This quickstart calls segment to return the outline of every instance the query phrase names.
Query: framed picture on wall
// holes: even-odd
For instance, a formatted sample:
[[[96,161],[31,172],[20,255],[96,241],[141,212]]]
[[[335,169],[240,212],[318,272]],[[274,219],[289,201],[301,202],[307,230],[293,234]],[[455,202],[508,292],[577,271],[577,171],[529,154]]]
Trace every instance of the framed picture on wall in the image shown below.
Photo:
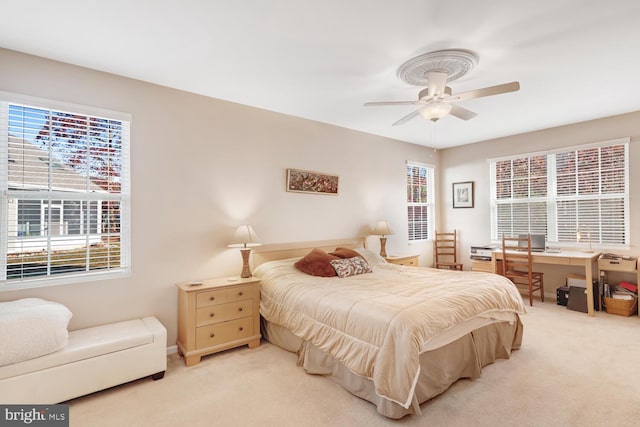
[[[339,176],[335,175],[311,171],[292,169],[287,169],[286,178],[286,187],[287,191],[292,192],[333,195],[338,195]]]
[[[453,208],[474,208],[474,181],[470,181],[466,182],[453,183]]]

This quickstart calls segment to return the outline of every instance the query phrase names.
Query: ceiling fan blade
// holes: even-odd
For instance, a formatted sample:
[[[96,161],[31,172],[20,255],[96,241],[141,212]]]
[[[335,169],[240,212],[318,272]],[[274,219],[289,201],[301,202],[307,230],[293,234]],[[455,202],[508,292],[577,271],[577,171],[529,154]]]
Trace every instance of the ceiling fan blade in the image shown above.
[[[400,105],[418,105],[423,103],[424,102],[417,100],[419,101],[389,101],[371,102],[367,102],[362,105],[364,106],[379,106]]]
[[[397,121],[392,124],[392,126],[395,126],[400,125],[412,119],[418,115],[419,114],[419,110],[416,110],[411,113],[403,117]]]
[[[464,92],[459,94],[453,95],[446,100],[448,101],[460,101],[494,95],[517,91],[520,89],[520,85],[518,81],[498,85]]]
[[[450,104],[452,105],[452,110],[451,108],[450,114],[456,117],[464,120],[468,120],[474,118],[478,114],[474,112],[454,104]]]
[[[449,75],[445,72],[433,71],[427,72],[427,82],[428,94],[432,97],[437,96],[441,96],[445,93],[446,83]]]

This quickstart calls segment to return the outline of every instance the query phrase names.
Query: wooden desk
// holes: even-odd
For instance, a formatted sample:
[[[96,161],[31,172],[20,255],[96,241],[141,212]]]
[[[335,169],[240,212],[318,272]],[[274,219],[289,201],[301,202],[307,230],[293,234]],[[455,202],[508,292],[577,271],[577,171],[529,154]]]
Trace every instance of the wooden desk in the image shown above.
[[[591,285],[593,281],[593,266],[596,262],[600,254],[599,252],[562,251],[557,253],[543,252],[532,252],[532,263],[574,266],[583,266],[585,270],[588,316],[594,317],[594,309],[593,288]],[[503,258],[501,249],[492,252],[492,266],[494,272],[501,273],[496,271],[496,263]]]

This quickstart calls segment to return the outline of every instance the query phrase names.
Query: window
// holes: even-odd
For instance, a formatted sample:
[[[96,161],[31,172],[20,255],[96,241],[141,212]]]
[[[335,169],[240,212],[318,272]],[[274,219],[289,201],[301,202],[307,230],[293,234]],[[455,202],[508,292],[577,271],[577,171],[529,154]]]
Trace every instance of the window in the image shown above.
[[[129,240],[128,229],[129,203],[129,115],[102,111],[89,108],[0,93],[0,289],[13,289],[103,278],[107,275],[129,273]]]
[[[434,231],[434,167],[429,165],[412,162],[407,162],[407,202],[408,224],[408,233],[409,241],[418,241],[431,239]]]
[[[515,235],[521,233],[545,234],[548,241],[557,243],[594,244],[612,246],[629,244],[629,233],[628,138],[543,153],[529,154],[508,158],[494,159],[490,161],[492,193],[492,240],[498,240],[501,235]]]

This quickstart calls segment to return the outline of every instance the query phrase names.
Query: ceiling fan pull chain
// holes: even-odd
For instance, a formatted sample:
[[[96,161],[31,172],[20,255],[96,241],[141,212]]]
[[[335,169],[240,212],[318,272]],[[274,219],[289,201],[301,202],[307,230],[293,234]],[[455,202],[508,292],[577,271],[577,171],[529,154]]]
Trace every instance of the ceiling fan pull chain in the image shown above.
[[[436,144],[436,126],[437,120],[431,122],[434,124],[432,126],[432,130],[431,141],[432,147],[434,152],[437,151]]]

